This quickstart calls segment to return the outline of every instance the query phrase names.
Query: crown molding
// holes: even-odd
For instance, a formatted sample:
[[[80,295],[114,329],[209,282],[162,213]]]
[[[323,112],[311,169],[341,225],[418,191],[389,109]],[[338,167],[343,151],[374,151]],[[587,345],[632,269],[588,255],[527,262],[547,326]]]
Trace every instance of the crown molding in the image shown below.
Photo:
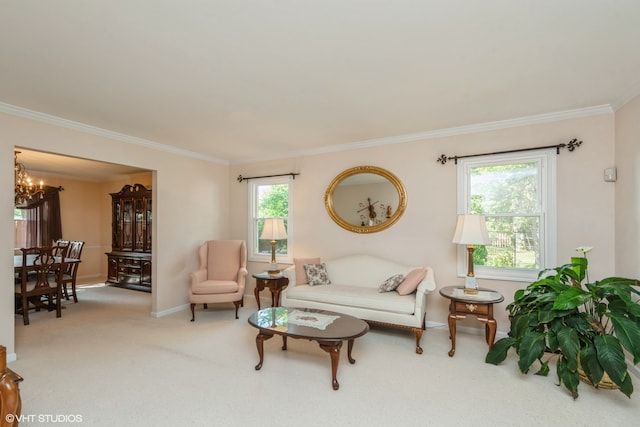
[[[613,111],[617,111],[629,102],[638,96],[640,96],[640,80],[635,85],[631,86],[629,90],[625,91],[625,96],[621,98],[616,102],[612,104]]]
[[[289,158],[301,157],[375,147],[380,146],[425,140],[525,126],[613,113],[615,109],[609,104],[524,117],[441,129],[437,130],[368,140],[312,149],[295,151],[280,155],[231,161],[221,159],[131,136],[88,125],[20,107],[0,102],[0,112],[78,131],[174,154],[208,161],[224,165],[234,165]],[[640,82],[634,93],[615,105],[619,108],[640,93]]]
[[[230,162],[230,164],[241,164],[269,160],[275,160],[285,158],[302,157],[321,154],[368,148],[393,144],[419,141],[474,133],[478,133],[523,126],[533,125],[613,113],[614,111],[610,104],[603,105],[523,117],[519,118],[462,126],[418,133],[366,140],[358,142],[349,143],[314,149],[291,152],[284,156],[263,157]]]
[[[186,150],[144,139],[123,134],[55,116],[0,102],[0,113],[4,113],[40,122],[73,130],[93,135],[111,139],[156,150],[212,162],[226,165],[230,162],[211,156],[207,156],[188,150]]]

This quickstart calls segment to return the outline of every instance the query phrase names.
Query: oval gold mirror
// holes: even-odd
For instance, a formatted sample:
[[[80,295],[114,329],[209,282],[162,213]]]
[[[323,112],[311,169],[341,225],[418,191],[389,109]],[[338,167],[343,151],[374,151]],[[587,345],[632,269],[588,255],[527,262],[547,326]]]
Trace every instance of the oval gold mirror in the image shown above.
[[[343,172],[334,178],[325,193],[325,206],[330,216],[338,225],[347,230],[357,233],[371,233],[383,230],[394,224],[402,215],[406,208],[407,201],[406,190],[398,178],[387,170],[374,166],[357,166]]]

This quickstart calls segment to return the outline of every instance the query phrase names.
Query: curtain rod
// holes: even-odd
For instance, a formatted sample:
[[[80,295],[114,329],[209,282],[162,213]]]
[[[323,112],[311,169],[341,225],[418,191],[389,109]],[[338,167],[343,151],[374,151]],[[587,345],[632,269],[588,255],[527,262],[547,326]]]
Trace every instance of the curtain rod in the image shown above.
[[[294,180],[296,175],[300,175],[300,173],[296,173],[290,172],[291,173],[279,174],[262,176],[244,177],[242,175],[238,175],[237,180],[240,183],[244,182],[242,181],[247,181],[251,179],[266,178],[270,177],[289,176],[293,177]]]
[[[565,144],[564,143],[553,145],[520,149],[501,151],[488,153],[476,154],[460,156],[451,156],[449,157],[443,154],[436,160],[443,165],[449,160],[454,160],[454,163],[457,165],[458,159],[481,156],[511,153],[544,149],[552,148],[556,148],[556,154],[560,155],[560,149],[565,147],[571,152],[573,151],[583,143],[583,141],[579,141],[575,138]]]

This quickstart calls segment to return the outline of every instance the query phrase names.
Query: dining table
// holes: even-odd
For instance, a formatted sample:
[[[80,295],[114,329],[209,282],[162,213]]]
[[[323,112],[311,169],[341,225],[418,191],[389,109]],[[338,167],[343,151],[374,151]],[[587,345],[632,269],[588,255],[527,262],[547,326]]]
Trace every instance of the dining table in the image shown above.
[[[14,255],[14,269],[15,273],[20,273],[23,267],[23,255]],[[27,264],[26,265],[27,268],[32,268],[34,264],[34,260],[36,259],[37,255],[33,254],[34,255],[27,255],[26,260]],[[79,263],[82,261],[77,258],[64,257],[64,264],[74,264]],[[62,257],[54,257],[54,267],[60,266],[62,262]]]

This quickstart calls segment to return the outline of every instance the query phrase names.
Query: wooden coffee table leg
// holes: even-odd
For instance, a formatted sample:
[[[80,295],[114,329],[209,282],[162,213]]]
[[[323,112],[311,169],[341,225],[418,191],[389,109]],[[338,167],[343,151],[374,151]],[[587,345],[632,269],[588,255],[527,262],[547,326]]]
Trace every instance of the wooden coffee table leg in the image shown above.
[[[348,359],[351,364],[353,364],[357,361],[356,360],[352,358],[352,351],[355,339],[351,339],[349,340],[348,341]]]
[[[332,386],[334,390],[339,390],[339,384],[337,380],[337,372],[339,361],[340,349],[342,346],[342,341],[338,341],[336,342],[319,342],[320,348],[329,353],[331,358],[332,376]]]
[[[263,348],[263,342],[273,337],[275,335],[271,334],[267,334],[260,332],[256,337],[256,344],[259,355],[259,364],[255,366],[255,370],[260,370],[262,366],[263,362],[263,357],[264,353]]]

